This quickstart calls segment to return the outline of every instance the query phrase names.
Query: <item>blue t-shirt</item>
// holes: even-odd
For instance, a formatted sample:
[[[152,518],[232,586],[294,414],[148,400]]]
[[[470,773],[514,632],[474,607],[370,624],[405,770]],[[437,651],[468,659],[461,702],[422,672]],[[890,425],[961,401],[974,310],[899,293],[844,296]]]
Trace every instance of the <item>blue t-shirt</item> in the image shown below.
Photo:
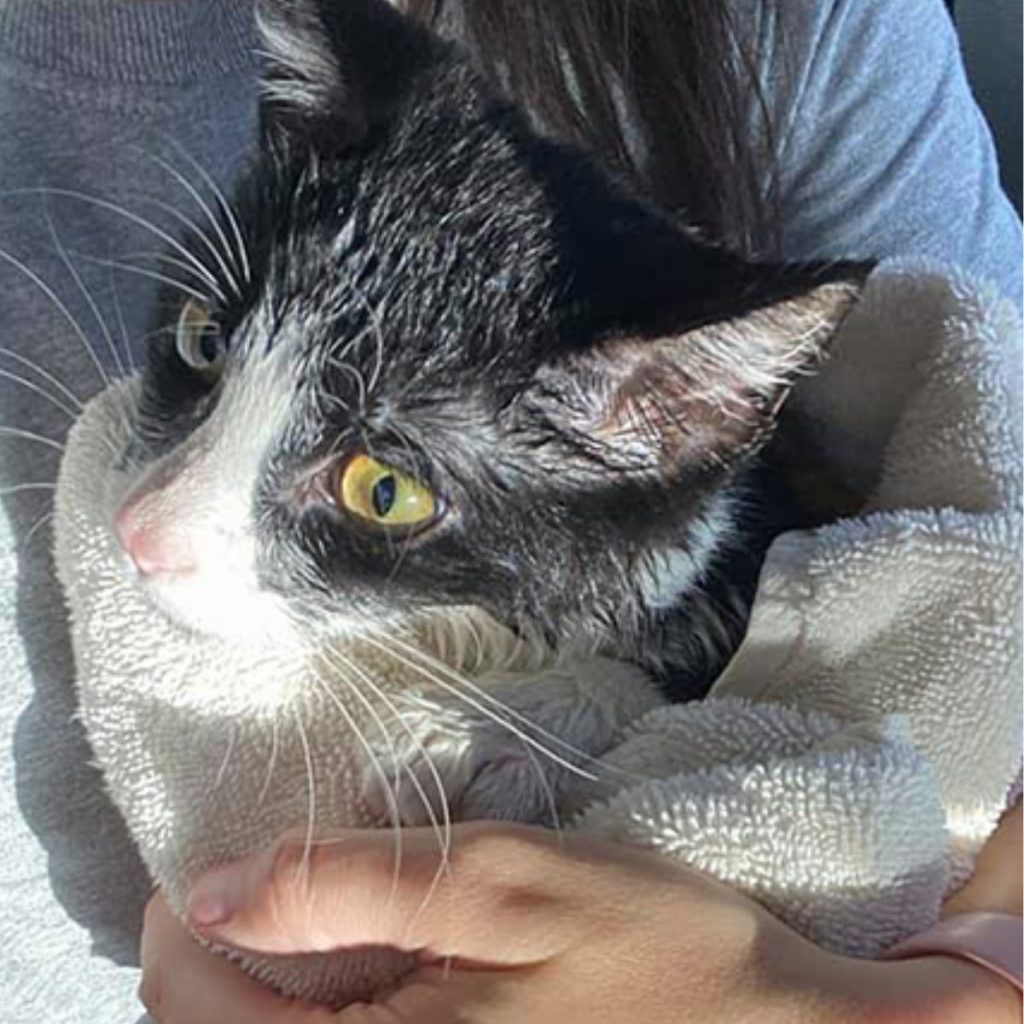
[[[1021,301],[1021,227],[999,187],[992,141],[968,89],[954,33],[941,0],[734,0],[741,23],[749,29],[780,141],[786,254],[793,258],[860,255],[930,257],[962,265]],[[0,518],[0,732],[0,1005],[6,1024],[129,1024],[139,1017],[133,962],[147,880],[95,771],[76,720],[62,608],[43,531],[47,491],[4,493]],[[154,156],[199,181],[185,151],[226,186],[252,139],[256,104],[250,0],[101,0],[0,0],[0,191],[44,186],[78,190],[150,215],[160,213],[146,197],[188,208],[189,198]],[[78,258],[78,270],[112,335],[110,346],[57,250],[38,196],[0,196],[0,249],[32,266],[61,296],[111,368],[123,334],[139,340],[148,328],[152,297],[149,281],[110,269]],[[0,258],[0,345],[48,370],[84,400],[101,385],[97,369],[59,309],[13,265]],[[162,246],[135,224],[103,207],[53,198],[49,207],[67,251],[126,261]],[[70,420],[59,407],[0,374],[0,422],[58,439]],[[46,445],[5,437],[0,440],[0,489],[55,478],[58,453]],[[23,363],[0,354],[0,369],[37,380]]]
[[[760,65],[780,146],[783,248],[789,258],[828,256],[918,256],[956,264],[994,282],[1021,306],[1021,224],[1000,185],[992,136],[971,95],[955,32],[946,8],[939,0],[835,0],[831,2],[766,4],[758,0],[740,0],[752,8]]]

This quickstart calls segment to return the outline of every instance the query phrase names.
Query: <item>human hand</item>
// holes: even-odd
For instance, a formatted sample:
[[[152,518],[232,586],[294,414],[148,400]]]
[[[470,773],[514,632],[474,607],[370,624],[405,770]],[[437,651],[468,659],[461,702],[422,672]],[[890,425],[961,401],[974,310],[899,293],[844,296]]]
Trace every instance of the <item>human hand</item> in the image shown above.
[[[356,1004],[339,1013],[277,997],[228,962],[196,944],[158,896],[149,905],[143,939],[143,1000],[160,1024],[455,1024],[573,1024],[729,1022],[847,1024],[866,1022],[996,1022],[1018,1020],[1017,998],[1009,987],[974,966],[940,956],[889,964],[829,955],[799,937],[755,903],[704,876],[646,852],[570,836],[561,843],[552,833],[527,827],[481,823],[455,827],[449,874],[433,889],[439,858],[432,830],[406,830],[401,875],[393,891],[392,840],[387,832],[351,832],[315,841],[306,864],[303,837],[289,834],[270,850],[204,876],[189,900],[189,918],[198,932],[219,942],[262,953],[314,952],[382,944],[417,953],[422,966],[372,1004]]]

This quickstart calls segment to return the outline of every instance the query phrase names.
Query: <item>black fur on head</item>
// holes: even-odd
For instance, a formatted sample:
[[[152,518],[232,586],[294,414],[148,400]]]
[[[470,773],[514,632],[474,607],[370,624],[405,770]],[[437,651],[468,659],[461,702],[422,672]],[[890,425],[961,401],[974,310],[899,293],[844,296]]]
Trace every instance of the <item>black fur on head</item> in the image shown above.
[[[732,257],[608,180],[586,156],[539,137],[462,55],[378,0],[263,0],[259,7],[267,58],[260,152],[235,201],[250,261],[247,279],[210,308],[228,347],[223,377],[214,385],[198,379],[167,345],[154,354],[146,384],[147,425],[165,448],[181,445],[216,406],[244,393],[255,366],[275,358],[291,412],[267,447],[250,492],[261,582],[319,619],[376,620],[428,605],[479,605],[516,629],[537,629],[555,641],[577,633],[604,635],[643,623],[667,572],[681,590],[700,579],[729,527],[728,489],[765,438],[796,375],[812,367],[864,281],[866,265],[756,265]],[[374,532],[339,511],[311,481],[357,451],[421,479],[440,497],[444,514],[419,533]]]

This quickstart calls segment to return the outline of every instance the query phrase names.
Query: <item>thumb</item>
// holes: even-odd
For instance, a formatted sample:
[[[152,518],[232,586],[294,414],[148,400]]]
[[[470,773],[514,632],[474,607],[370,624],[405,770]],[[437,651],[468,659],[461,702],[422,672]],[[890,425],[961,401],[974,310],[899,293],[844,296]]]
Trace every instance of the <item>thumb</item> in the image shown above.
[[[426,963],[444,959],[475,966],[515,966],[547,959],[566,945],[551,914],[528,913],[528,908],[556,901],[543,898],[553,860],[561,856],[556,842],[543,830],[504,824],[470,824],[454,826],[447,855],[440,847],[434,829],[402,829],[400,860],[394,833],[386,830],[342,831],[308,840],[302,835],[289,832],[269,850],[214,869],[200,878],[186,903],[188,922],[205,937],[259,953],[276,954],[324,952],[369,945],[383,945],[420,955]]]

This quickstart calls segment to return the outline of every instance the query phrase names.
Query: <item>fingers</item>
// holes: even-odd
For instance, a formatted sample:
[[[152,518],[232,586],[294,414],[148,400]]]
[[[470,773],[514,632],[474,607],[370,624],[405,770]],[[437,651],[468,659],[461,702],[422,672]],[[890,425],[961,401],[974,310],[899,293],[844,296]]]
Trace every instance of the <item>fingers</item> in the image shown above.
[[[323,1009],[278,998],[270,990],[247,977],[236,965],[200,946],[171,912],[162,896],[157,894],[147,906],[142,942],[143,980],[139,996],[150,1015],[161,1024],[337,1024],[337,1018]],[[358,1018],[352,1017],[353,1024],[359,1024]]]
[[[455,1020],[502,1024],[523,1019],[513,1010],[511,1016],[495,1011],[493,1004],[495,988],[508,982],[507,972],[491,975],[486,972],[464,973],[446,966],[425,967],[403,980],[392,992],[371,1003],[358,1003],[336,1012],[304,1002],[283,999],[250,978],[227,959],[202,947],[170,911],[162,895],[156,894],[147,906],[142,945],[143,980],[139,995],[148,1012],[158,1024],[453,1024]]]
[[[400,873],[394,872],[393,839],[387,831],[348,832],[318,839],[308,849],[301,836],[291,835],[264,853],[206,874],[194,889],[188,905],[189,920],[202,934],[249,950],[275,954],[334,950],[351,946],[386,945],[420,954],[426,963],[452,957],[460,966],[507,967],[540,962],[559,952],[566,940],[559,927],[567,915],[543,913],[545,902],[557,903],[560,896],[549,889],[559,861],[558,845],[542,830],[490,824],[484,828],[466,824],[455,829],[449,858],[442,857],[432,829],[405,829]]]

